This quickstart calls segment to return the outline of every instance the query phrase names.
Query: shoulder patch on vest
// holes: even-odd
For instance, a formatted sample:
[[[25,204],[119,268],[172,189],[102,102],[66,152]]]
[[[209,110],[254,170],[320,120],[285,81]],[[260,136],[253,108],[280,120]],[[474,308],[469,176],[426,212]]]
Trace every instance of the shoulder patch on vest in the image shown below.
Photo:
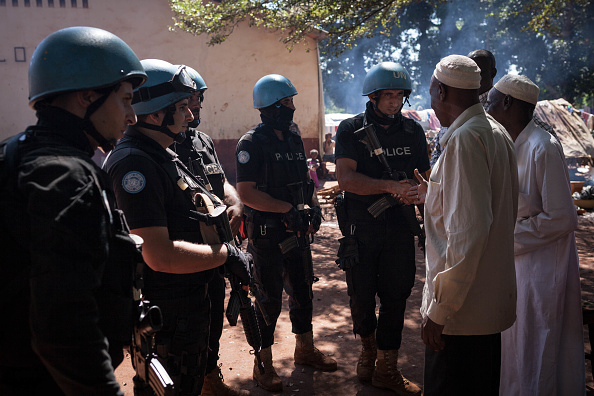
[[[146,180],[143,174],[137,171],[131,171],[124,176],[122,180],[122,185],[125,191],[129,193],[133,194],[141,192],[144,188],[146,184]]]
[[[243,150],[245,151],[240,151],[237,156],[238,163],[245,164],[250,161],[250,155],[247,151]]]

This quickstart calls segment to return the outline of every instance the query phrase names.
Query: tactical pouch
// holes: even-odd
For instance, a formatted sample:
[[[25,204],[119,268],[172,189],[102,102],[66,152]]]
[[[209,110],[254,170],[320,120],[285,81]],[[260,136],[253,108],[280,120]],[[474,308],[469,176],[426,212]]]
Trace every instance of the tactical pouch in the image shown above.
[[[211,245],[219,244],[222,242],[219,235],[215,225],[208,225],[200,220],[200,230],[202,238],[204,243]],[[194,201],[197,211],[204,214],[213,213],[215,207],[212,201],[206,194],[200,193],[196,193],[194,196]]]
[[[356,237],[352,236],[346,236],[338,240],[340,244],[337,255],[338,259],[335,261],[340,268],[345,271],[352,268],[359,263],[359,252],[358,241]]]
[[[346,204],[344,195],[343,191],[337,194],[334,200],[334,206],[336,214],[339,227],[343,236],[350,235],[350,225],[348,222],[348,216],[346,208]]]
[[[239,294],[240,292],[236,290],[230,291],[230,293],[226,311],[225,315],[226,315],[228,321],[230,326],[236,326],[238,317],[240,313],[241,303],[241,298]]]

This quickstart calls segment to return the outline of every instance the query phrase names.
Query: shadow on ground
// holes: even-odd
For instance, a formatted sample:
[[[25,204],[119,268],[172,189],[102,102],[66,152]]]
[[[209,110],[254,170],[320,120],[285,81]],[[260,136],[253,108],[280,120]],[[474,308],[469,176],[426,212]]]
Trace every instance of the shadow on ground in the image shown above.
[[[303,366],[296,366],[293,361],[294,341],[288,314],[288,303],[285,297],[281,315],[278,321],[273,354],[276,369],[283,381],[285,395],[355,395],[360,396],[381,395],[393,395],[392,392],[377,389],[368,384],[362,384],[356,378],[355,368],[360,349],[360,341],[353,336],[344,274],[334,263],[338,246],[338,240],[341,236],[334,219],[328,216],[329,222],[323,224],[312,247],[315,273],[320,279],[314,286],[314,335],[316,346],[321,350],[333,356],[338,362],[338,370],[333,373],[326,373]],[[421,319],[419,312],[425,273],[425,267],[422,252],[417,249],[416,261],[417,267],[416,281],[408,301],[400,360],[400,365],[405,376],[418,385],[422,385],[424,346],[420,338],[419,324]],[[271,394],[257,387],[252,380],[253,359],[240,323],[238,327],[230,327],[226,321],[221,342],[220,362],[226,383],[249,390],[256,396]],[[582,280],[582,295],[594,302],[594,259],[591,254],[594,243],[594,216],[580,217],[580,227],[576,234],[580,256],[580,269]],[[115,373],[126,395],[133,395],[131,380],[133,373],[128,356]],[[594,386],[589,362],[586,366],[586,378],[588,386]],[[586,340],[586,350],[590,346]]]

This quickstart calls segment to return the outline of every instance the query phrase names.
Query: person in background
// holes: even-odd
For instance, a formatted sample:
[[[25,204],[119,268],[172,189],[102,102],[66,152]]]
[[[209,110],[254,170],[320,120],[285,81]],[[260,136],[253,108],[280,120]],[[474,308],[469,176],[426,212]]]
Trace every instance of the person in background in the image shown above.
[[[490,92],[488,100],[488,113],[504,126],[514,142],[517,157],[520,192],[518,199],[518,212],[514,235],[514,251],[518,295],[517,304],[517,320],[513,326],[502,333],[502,354],[500,395],[585,395],[585,373],[579,265],[574,232],[578,225],[576,210],[573,203],[566,161],[561,144],[534,121],[533,116],[540,89],[528,77],[508,74],[498,81]]]
[[[97,148],[109,153],[127,126],[137,122],[132,106],[133,90],[144,82],[147,76],[137,56],[125,42],[111,33],[101,29],[77,26],[56,31],[41,41],[33,53],[29,67],[29,105],[36,111],[37,125],[29,126],[24,132],[6,140],[0,146],[0,199],[2,206],[0,213],[0,277],[4,284],[0,289],[2,326],[0,341],[0,394],[4,396],[39,395],[123,395],[113,371],[123,360],[123,345],[129,343],[135,311],[132,280],[137,263],[135,256],[140,254],[120,212],[116,209],[110,180],[91,159]]]
[[[320,166],[319,155],[319,151],[313,148],[310,152],[310,156],[307,160],[308,167],[311,179],[313,180],[316,189],[319,188],[319,178],[320,180],[319,174],[322,169]]]
[[[322,158],[322,162],[323,178],[331,180],[333,179],[329,174],[326,164],[328,162],[335,163],[335,143],[332,139],[332,133],[325,133],[325,139],[323,145],[323,149],[324,153]]]

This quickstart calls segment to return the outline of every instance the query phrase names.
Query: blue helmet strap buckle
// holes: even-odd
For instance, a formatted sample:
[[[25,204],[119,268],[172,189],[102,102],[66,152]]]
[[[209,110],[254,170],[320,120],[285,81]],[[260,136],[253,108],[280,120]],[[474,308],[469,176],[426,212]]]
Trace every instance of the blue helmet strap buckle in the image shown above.
[[[196,91],[196,84],[187,71],[184,65],[182,65],[170,81],[167,81],[157,85],[149,87],[140,87],[136,92],[135,90],[132,103],[144,102],[175,92],[181,92],[192,93]]]

